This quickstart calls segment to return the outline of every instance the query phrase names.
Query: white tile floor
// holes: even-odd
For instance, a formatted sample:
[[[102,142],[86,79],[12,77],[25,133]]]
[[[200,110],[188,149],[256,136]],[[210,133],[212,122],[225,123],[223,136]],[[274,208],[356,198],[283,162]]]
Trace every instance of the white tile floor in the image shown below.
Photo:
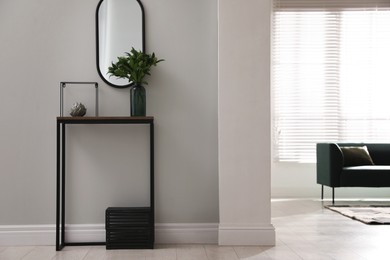
[[[329,210],[323,208],[323,202],[316,200],[272,200],[272,222],[276,228],[277,239],[275,247],[257,247],[202,245],[157,245],[155,250],[105,250],[105,247],[65,247],[61,252],[56,252],[53,246],[0,247],[0,260],[35,260],[58,259],[67,260],[136,259],[148,260],[155,259],[169,260],[190,259],[196,260],[217,259],[229,260],[234,259],[242,259],[255,260],[259,259],[302,260],[332,259],[351,260],[367,259],[371,260],[390,259],[390,225],[367,225],[349,219]],[[337,204],[352,203],[348,202],[337,202]],[[351,202],[360,204],[362,202]]]

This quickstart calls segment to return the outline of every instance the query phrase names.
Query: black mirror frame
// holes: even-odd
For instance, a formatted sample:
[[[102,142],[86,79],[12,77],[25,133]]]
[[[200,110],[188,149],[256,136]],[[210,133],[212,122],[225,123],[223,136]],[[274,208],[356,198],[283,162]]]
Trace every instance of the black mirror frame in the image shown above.
[[[125,88],[130,87],[135,84],[132,82],[126,85],[120,86],[121,85],[116,85],[108,81],[104,76],[100,70],[99,61],[99,13],[98,15],[99,11],[101,5],[104,0],[100,0],[97,6],[96,11],[95,17],[96,39],[96,64],[98,73],[102,80],[109,85],[116,88]],[[144,8],[140,0],[136,0],[138,3],[141,9],[142,17],[142,51],[145,52],[145,15]]]

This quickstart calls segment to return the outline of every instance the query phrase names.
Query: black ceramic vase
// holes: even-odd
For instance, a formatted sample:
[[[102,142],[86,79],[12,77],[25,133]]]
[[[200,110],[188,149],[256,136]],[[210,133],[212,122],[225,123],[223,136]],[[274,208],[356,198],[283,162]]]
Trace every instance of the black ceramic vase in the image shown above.
[[[130,88],[130,96],[131,116],[145,116],[146,114],[146,93],[145,88],[141,85],[134,85],[134,86]]]

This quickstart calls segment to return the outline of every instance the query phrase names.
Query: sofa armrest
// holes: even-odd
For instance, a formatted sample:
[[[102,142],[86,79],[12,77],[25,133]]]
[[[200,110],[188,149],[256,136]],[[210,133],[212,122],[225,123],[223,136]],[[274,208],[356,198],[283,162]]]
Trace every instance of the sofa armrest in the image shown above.
[[[340,187],[340,175],[342,171],[343,167],[343,158],[342,151],[336,143],[317,143],[316,149],[317,151],[317,183],[323,185],[331,187]]]

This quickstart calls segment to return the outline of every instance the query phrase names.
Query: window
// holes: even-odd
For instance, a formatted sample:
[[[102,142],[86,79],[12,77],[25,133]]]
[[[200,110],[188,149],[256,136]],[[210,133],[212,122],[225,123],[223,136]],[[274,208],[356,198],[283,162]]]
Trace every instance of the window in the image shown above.
[[[390,0],[274,0],[272,58],[272,84],[274,140],[274,156],[277,161],[304,162],[315,162],[315,143],[320,142],[390,142]]]

